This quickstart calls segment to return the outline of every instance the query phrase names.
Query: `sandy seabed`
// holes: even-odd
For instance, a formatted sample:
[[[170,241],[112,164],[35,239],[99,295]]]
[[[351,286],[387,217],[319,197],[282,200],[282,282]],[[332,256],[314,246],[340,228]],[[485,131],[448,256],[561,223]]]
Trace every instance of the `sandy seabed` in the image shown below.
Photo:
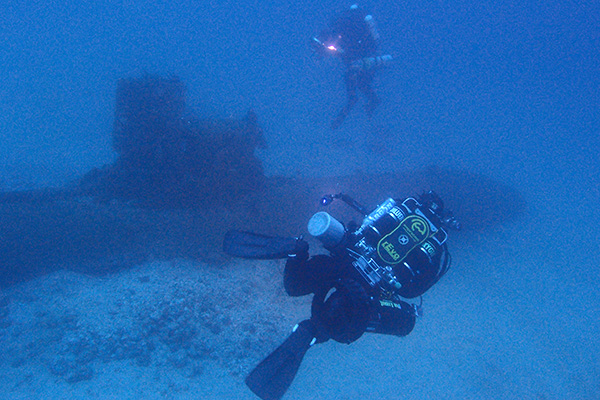
[[[245,375],[285,338],[294,324],[308,316],[311,298],[290,298],[284,293],[281,281],[282,261],[249,261],[230,259],[215,264],[177,258],[169,261],[150,261],[110,274],[94,277],[63,269],[3,290],[0,296],[0,380],[2,399],[256,399],[243,383]],[[297,377],[284,399],[581,399],[597,399],[599,366],[594,335],[596,322],[589,323],[586,313],[555,313],[556,307],[585,310],[569,297],[569,290],[555,291],[562,278],[548,273],[543,281],[534,267],[538,258],[525,243],[515,247],[515,231],[524,232],[516,223],[489,234],[462,233],[450,240],[455,265],[441,282],[425,295],[424,314],[412,333],[404,338],[368,334],[349,346],[330,341],[309,350]]]
[[[48,398],[57,399],[80,398],[117,399],[164,398],[252,398],[243,384],[243,376],[286,335],[296,321],[303,317],[305,299],[290,300],[282,291],[280,265],[274,262],[250,263],[236,260],[219,267],[188,260],[147,262],[108,276],[85,276],[65,269],[4,290],[2,294],[2,323],[0,331],[2,398]]]

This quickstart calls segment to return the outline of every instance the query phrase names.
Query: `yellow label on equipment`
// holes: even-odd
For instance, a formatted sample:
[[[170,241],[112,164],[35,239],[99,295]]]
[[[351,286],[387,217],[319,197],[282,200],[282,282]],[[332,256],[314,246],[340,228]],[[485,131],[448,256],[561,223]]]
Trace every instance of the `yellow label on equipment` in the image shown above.
[[[426,240],[430,236],[431,232],[429,224],[424,218],[418,215],[412,214],[403,219],[395,229],[380,240],[377,246],[377,251],[380,258],[386,263],[392,265],[401,262],[412,249]]]

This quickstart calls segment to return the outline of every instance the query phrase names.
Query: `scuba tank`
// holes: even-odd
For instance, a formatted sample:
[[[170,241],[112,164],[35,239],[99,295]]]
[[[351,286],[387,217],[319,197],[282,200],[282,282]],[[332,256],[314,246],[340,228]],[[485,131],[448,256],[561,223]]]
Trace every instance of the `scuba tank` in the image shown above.
[[[373,69],[378,68],[389,62],[393,59],[391,55],[382,55],[384,56],[365,57],[354,61],[350,64],[350,68],[363,71],[367,71]]]
[[[379,292],[383,298],[395,299],[400,298],[413,298],[422,295],[446,273],[450,265],[450,259],[446,244],[447,234],[443,228],[441,220],[427,207],[412,198],[407,198],[400,204],[389,198],[367,215],[357,230],[341,232],[342,225],[329,215],[325,217],[317,213],[313,218],[321,222],[319,226],[328,227],[317,230],[309,224],[309,232],[321,240],[330,251],[348,256],[354,268],[371,288]],[[357,207],[355,202],[348,196],[341,194],[328,197],[329,201],[334,198],[340,198],[355,209],[364,210],[364,207]],[[311,219],[313,226],[316,222]]]
[[[372,37],[375,41],[379,40],[379,34],[374,20],[372,16],[373,15],[368,14],[370,15],[365,16],[364,20],[367,26]]]

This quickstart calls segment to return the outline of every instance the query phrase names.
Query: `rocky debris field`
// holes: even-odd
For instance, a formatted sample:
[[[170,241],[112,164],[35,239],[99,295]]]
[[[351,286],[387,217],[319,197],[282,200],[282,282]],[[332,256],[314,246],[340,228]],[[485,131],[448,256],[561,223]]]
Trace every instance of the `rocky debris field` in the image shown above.
[[[104,277],[88,276],[66,270],[57,271],[31,281],[3,290],[0,296],[0,368],[27,371],[33,369],[45,370],[49,374],[70,383],[94,379],[100,365],[117,361],[126,361],[139,368],[155,368],[175,370],[190,379],[203,373],[204,365],[209,361],[217,363],[234,375],[244,375],[283,340],[295,323],[308,315],[310,298],[292,299],[284,293],[281,281],[282,261],[251,262],[233,259],[217,266],[186,260],[148,262]]]

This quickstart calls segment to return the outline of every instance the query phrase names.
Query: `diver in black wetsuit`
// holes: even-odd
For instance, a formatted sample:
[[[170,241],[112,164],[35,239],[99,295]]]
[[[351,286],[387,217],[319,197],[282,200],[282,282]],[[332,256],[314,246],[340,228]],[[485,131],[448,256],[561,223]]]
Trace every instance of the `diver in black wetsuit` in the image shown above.
[[[314,294],[310,318],[299,323],[285,342],[259,364],[246,379],[247,386],[263,400],[277,400],[282,397],[294,378],[306,351],[313,345],[332,339],[342,343],[354,342],[367,332],[404,336],[410,333],[420,312],[420,306],[405,301],[422,295],[446,273],[450,265],[450,256],[446,245],[447,228],[461,228],[449,212],[444,211],[442,200],[431,190],[416,199],[410,198],[400,201],[388,199],[370,213],[346,194],[324,196],[323,204],[339,198],[365,216],[361,225],[351,224],[346,227],[325,212],[318,212],[309,220],[308,231],[323,243],[329,254],[309,257],[308,243],[301,238],[274,238],[248,233],[230,233],[225,242],[225,251],[233,255],[249,258],[280,258],[288,256],[284,272],[284,288],[291,297]]]
[[[367,102],[365,107],[368,117],[372,116],[380,101],[373,87],[373,78],[377,68],[391,59],[390,55],[377,56],[377,46],[379,36],[372,16],[356,5],[352,5],[351,7],[331,22],[329,28],[317,36],[312,38],[311,43],[318,54],[325,56],[339,56],[345,65],[346,103],[331,124],[332,129],[339,128],[357,101],[359,91],[363,94]]]

